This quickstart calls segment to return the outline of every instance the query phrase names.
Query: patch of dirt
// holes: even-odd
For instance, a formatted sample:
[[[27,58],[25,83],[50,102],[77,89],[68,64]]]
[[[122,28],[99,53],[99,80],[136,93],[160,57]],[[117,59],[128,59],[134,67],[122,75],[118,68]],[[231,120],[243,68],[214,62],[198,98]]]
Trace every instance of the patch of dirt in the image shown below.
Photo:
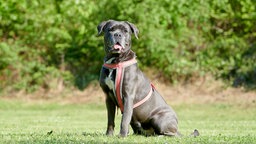
[[[193,103],[197,104],[204,103],[226,103],[244,105],[256,105],[256,91],[247,91],[243,88],[236,88],[228,87],[222,82],[214,79],[210,77],[204,77],[192,83],[180,85],[165,84],[161,82],[156,79],[152,82],[158,91],[164,98],[168,103],[172,104]],[[100,87],[98,83],[93,83],[83,91],[74,91],[72,95],[65,98],[64,97],[64,101],[74,103],[84,103],[88,102],[93,103],[97,102],[101,103],[105,101],[105,96]]]
[[[255,105],[256,107],[256,91],[247,91],[243,88],[237,88],[229,87],[221,81],[216,80],[210,77],[204,77],[192,83],[181,85],[169,86],[171,85],[165,85],[161,83],[156,83],[157,90],[159,91],[168,102],[176,104],[189,103],[193,104],[193,103],[197,104],[204,103],[225,103],[243,105]]]
[[[209,76],[207,77],[203,77],[198,79],[193,83],[174,85],[169,84],[165,84],[158,79],[154,79],[152,82],[156,88],[159,93],[163,96],[166,101],[172,105],[181,104],[186,103],[184,104],[217,103],[221,103],[236,104],[245,106],[249,106],[253,105],[256,106],[256,91],[247,91],[243,88],[237,88],[227,87],[223,82],[216,80]],[[13,96],[7,96],[1,97],[7,99],[20,99],[33,102],[38,101],[42,101],[57,102],[65,104],[72,103],[104,103],[105,99],[105,96],[100,87],[98,82],[92,82],[84,91],[80,91],[75,88],[69,90],[65,89],[61,91],[51,91],[45,92],[44,90],[40,90],[32,94],[26,94],[22,92],[11,94]]]

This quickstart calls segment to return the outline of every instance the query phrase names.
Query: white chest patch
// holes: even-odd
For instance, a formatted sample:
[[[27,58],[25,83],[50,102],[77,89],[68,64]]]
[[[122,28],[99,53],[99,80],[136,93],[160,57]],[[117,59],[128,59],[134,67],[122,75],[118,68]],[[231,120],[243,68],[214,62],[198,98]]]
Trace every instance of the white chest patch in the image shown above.
[[[114,82],[112,79],[112,74],[113,70],[110,69],[110,73],[109,73],[108,77],[105,78],[105,82],[107,86],[108,86],[110,90],[114,90],[115,87]]]

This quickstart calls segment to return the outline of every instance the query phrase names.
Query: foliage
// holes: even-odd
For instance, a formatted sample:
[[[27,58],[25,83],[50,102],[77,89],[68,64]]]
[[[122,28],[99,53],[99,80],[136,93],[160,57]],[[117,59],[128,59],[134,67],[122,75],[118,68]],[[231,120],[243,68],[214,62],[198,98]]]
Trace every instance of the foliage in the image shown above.
[[[133,40],[133,48],[143,66],[156,68],[170,82],[187,81],[194,77],[198,77],[210,72],[218,78],[223,78],[232,82],[236,86],[244,85],[253,88],[256,82],[256,55],[255,51],[256,47],[256,28],[255,24],[256,18],[256,3],[252,0],[167,0],[161,1],[139,0],[125,1],[127,0],[98,0],[94,1],[86,0],[72,0],[68,1],[58,0],[7,0],[0,0],[0,90],[14,91],[25,90],[29,92],[40,88],[47,89],[58,89],[57,85],[70,86],[75,85],[81,90],[92,80],[98,79],[98,75],[104,54],[102,51],[103,44],[101,38],[96,37],[96,27],[101,21],[109,19],[126,20],[136,24],[140,31],[139,40]],[[53,81],[58,81],[53,85]]]

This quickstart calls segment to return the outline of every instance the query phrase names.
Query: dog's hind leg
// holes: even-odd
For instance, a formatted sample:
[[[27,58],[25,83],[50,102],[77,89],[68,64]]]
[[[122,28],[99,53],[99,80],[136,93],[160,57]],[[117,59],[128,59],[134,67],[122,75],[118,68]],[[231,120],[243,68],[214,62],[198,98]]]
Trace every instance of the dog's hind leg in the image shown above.
[[[160,135],[173,136],[179,136],[178,127],[177,121],[176,118],[173,117],[168,115],[162,115],[158,117],[156,117],[157,119],[154,118],[152,121],[152,124],[154,129],[156,133],[156,134]]]
[[[134,134],[142,135],[143,133],[143,132],[140,122],[136,121],[132,121],[130,124],[134,132]]]

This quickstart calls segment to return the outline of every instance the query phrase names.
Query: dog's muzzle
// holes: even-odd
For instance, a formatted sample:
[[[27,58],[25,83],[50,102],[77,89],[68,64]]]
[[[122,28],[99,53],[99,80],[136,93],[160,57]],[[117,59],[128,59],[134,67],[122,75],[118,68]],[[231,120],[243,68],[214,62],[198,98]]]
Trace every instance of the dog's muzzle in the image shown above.
[[[117,43],[115,44],[114,44],[111,50],[112,53],[121,53],[124,48],[118,43]]]

